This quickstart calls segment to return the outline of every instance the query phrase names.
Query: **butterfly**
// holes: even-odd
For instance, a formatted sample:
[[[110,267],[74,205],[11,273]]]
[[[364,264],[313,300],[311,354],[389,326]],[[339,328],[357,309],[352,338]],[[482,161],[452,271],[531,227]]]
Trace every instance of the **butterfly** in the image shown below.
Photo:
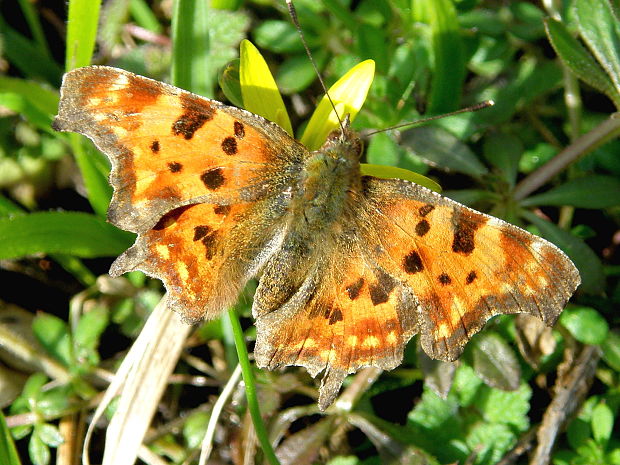
[[[88,137],[111,161],[110,183],[115,187],[107,219],[120,228],[138,234],[135,244],[115,260],[109,274],[116,276],[135,269],[162,280],[169,294],[168,305],[190,323],[214,318],[235,302],[248,280],[259,277],[252,310],[257,332],[255,359],[259,367],[304,366],[313,377],[323,371],[318,404],[323,410],[332,403],[346,376],[367,365],[391,370],[401,363],[405,344],[418,333],[423,350],[433,359],[456,360],[468,340],[495,314],[529,313],[552,325],[579,284],[579,273],[568,257],[554,245],[511,224],[469,208],[410,181],[380,178],[360,174],[362,143],[345,118],[342,129],[332,132],[319,150],[311,152],[275,124],[259,116],[120,69],[98,66],[75,69],[64,76],[59,111],[52,126],[57,130],[78,132]]]

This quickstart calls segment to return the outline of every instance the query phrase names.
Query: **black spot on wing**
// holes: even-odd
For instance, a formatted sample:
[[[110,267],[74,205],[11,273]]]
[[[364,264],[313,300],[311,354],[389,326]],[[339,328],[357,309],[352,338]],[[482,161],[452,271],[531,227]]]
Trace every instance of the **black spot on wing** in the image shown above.
[[[227,137],[222,141],[221,146],[223,151],[228,155],[234,155],[236,154],[238,150],[237,141],[234,137]]]
[[[212,190],[216,190],[222,186],[225,182],[225,178],[223,174],[223,170],[220,168],[212,168],[202,173],[200,177],[202,181],[208,189]]]

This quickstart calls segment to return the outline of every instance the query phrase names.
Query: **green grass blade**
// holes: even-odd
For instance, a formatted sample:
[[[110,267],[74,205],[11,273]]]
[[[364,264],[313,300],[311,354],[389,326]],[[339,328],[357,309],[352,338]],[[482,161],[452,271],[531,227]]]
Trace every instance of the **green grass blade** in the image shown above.
[[[90,64],[94,50],[98,27],[101,2],[100,0],[70,0],[68,9],[67,42],[65,69],[68,71],[78,67],[86,66]]]
[[[209,12],[207,2],[196,0],[176,0],[172,21],[173,53],[173,59],[171,75],[173,84],[201,95],[209,97],[213,95],[213,87],[215,80],[215,73],[210,69],[208,56],[210,47],[207,17]]]
[[[42,53],[46,54],[49,58],[51,55],[41,23],[34,7],[34,3],[27,0],[19,0],[19,3],[30,30],[31,34]]]
[[[4,417],[4,416],[0,410],[0,463],[6,465],[21,465],[14,442],[12,438]]]
[[[6,59],[26,76],[33,78],[41,78],[50,83],[56,85],[60,83],[62,73],[62,69],[58,64],[39,48],[38,44],[27,38],[9,26],[0,15],[0,35],[2,38],[2,51]]]
[[[465,65],[463,47],[460,30],[454,5],[451,0],[423,0],[419,2],[426,4],[424,12],[432,31],[432,45],[435,61],[432,85],[427,114],[438,114],[456,110],[459,106],[460,99],[465,72]]]
[[[133,235],[121,231],[94,215],[76,212],[37,212],[26,215],[19,215],[0,219],[0,259],[13,259],[40,253],[61,253],[84,258],[89,258],[119,255],[130,246],[133,241]]]

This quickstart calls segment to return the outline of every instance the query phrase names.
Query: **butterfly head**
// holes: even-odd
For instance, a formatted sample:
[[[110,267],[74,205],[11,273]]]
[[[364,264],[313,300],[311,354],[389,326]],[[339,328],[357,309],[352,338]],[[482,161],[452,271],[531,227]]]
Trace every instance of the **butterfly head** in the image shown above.
[[[328,136],[325,142],[319,151],[334,158],[349,162],[358,163],[363,151],[363,142],[357,133],[350,128],[350,116],[348,113],[344,118],[340,127],[332,131]]]

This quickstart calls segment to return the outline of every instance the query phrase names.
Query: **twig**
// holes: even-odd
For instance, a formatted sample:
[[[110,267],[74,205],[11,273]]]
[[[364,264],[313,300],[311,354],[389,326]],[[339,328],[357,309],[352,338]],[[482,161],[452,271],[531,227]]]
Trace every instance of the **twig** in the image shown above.
[[[518,183],[514,191],[514,199],[518,201],[523,199],[542,186],[549,180],[566,168],[570,164],[583,155],[590,152],[601,145],[614,138],[620,135],[620,115],[614,113],[606,120],[591,131],[577,139],[577,140],[559,153],[547,163]]]

